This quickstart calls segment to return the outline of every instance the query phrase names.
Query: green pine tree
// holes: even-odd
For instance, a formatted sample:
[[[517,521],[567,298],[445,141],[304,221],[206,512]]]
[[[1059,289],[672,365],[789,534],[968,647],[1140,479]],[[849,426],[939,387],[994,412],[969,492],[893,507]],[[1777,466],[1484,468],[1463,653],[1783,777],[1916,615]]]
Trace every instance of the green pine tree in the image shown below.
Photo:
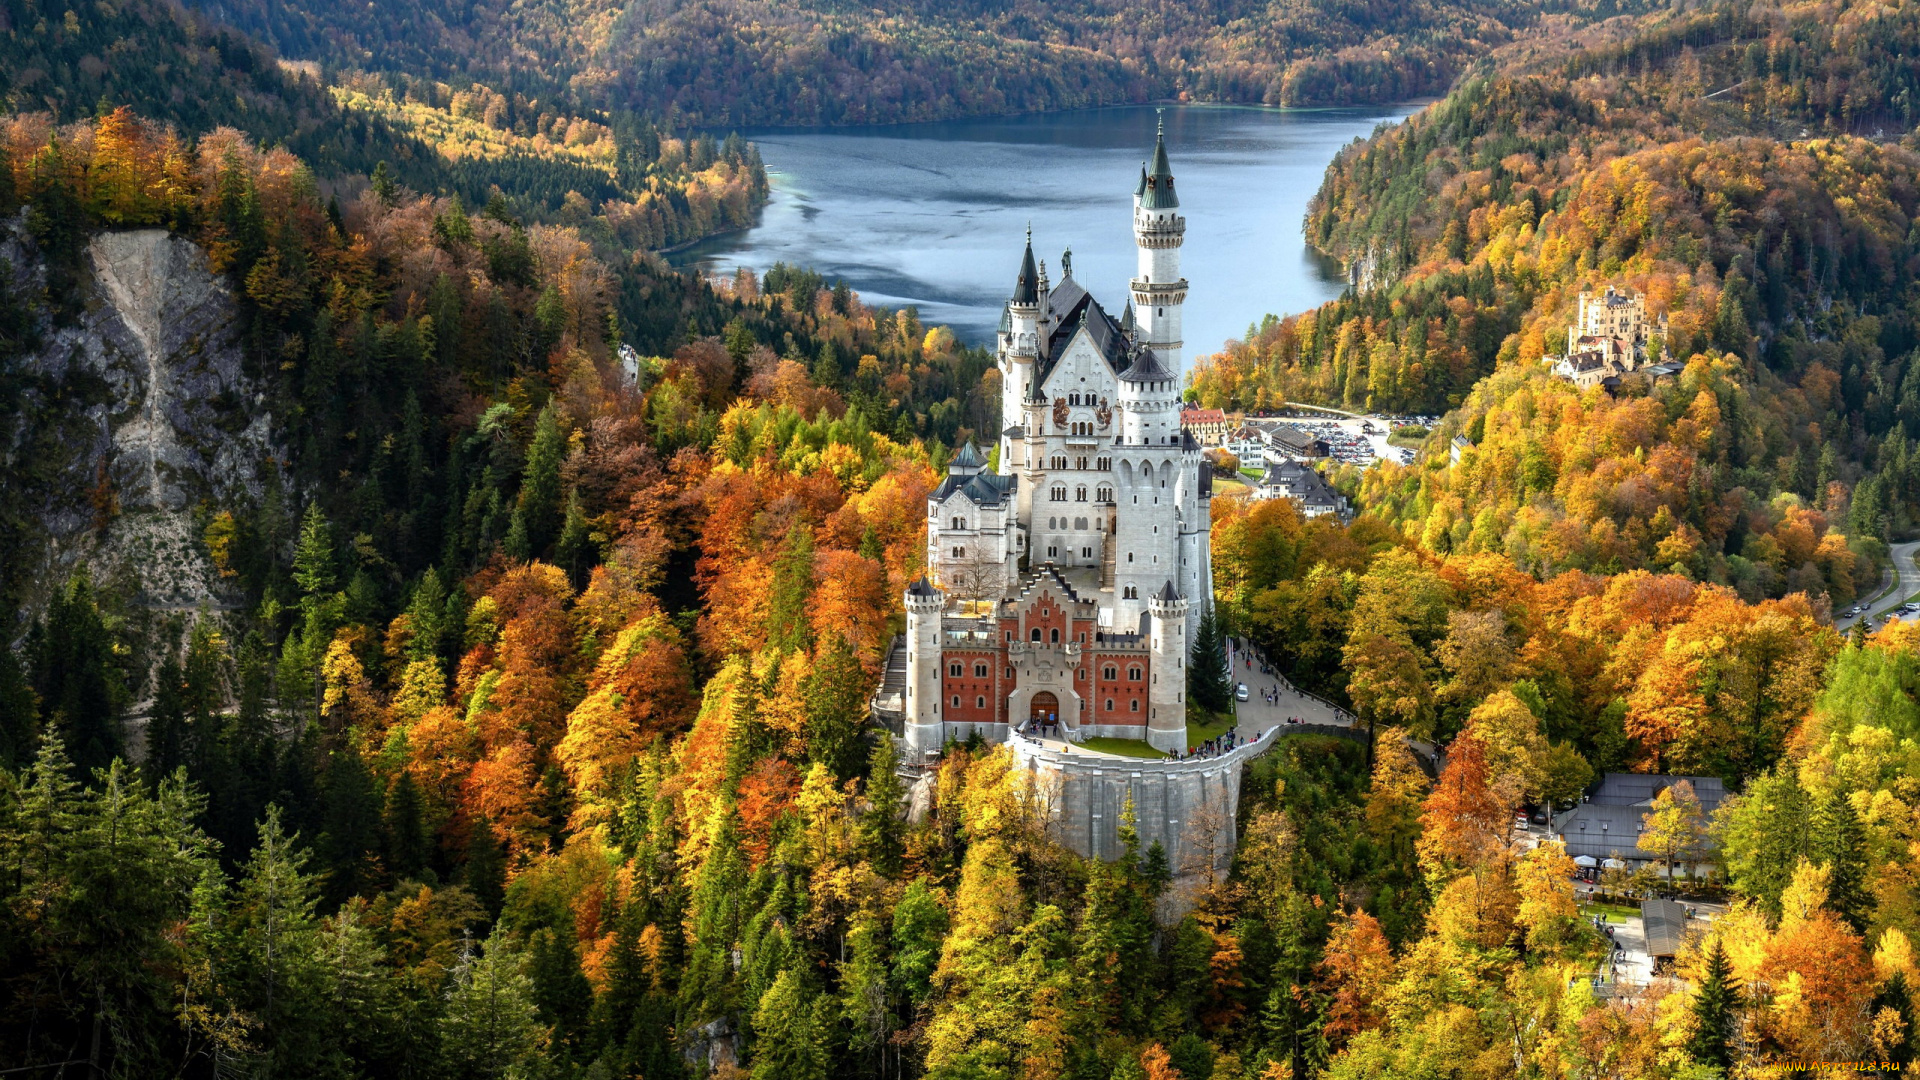
[[[1816,805],[1809,819],[1811,858],[1829,867],[1828,906],[1843,917],[1858,933],[1865,933],[1875,905],[1875,900],[1868,886],[1869,869],[1864,828],[1846,793],[1837,788]]]
[[[768,648],[781,652],[808,649],[811,639],[811,621],[809,617],[809,603],[814,587],[814,560],[815,552],[813,530],[804,520],[796,520],[790,527],[783,548],[775,561],[768,613]]]
[[[482,816],[472,824],[468,839],[465,864],[462,871],[462,882],[490,919],[497,918],[504,904],[506,880],[506,852],[490,820]]]
[[[1731,1038],[1734,1032],[1735,1012],[1739,1005],[1740,987],[1717,937],[1710,942],[1706,971],[1692,1005],[1693,1031],[1687,1043],[1688,1054],[1698,1062],[1727,1070],[1732,1064]]]
[[[439,1023],[441,1065],[450,1075],[502,1080],[524,1076],[539,1062],[543,1031],[530,977],[525,971],[522,957],[509,949],[507,935],[498,930],[477,950],[469,948],[453,970],[444,1013]]]
[[[790,969],[782,972],[762,999],[753,1017],[756,1039],[753,1056],[752,1080],[825,1080],[830,1074],[831,1061],[813,1002],[814,998],[795,971]]]
[[[1188,696],[1190,704],[1205,712],[1220,715],[1230,714],[1234,707],[1234,689],[1228,671],[1228,662],[1224,636],[1220,629],[1214,608],[1209,604],[1202,616],[1194,641],[1188,672]]]
[[[841,781],[857,775],[868,757],[863,739],[867,718],[867,678],[849,643],[837,633],[824,645],[806,682],[807,753],[810,761],[824,764]]]
[[[863,853],[876,872],[890,879],[899,874],[905,852],[905,823],[903,813],[905,789],[897,773],[897,750],[890,733],[882,732],[871,753],[866,790],[869,805],[860,822],[861,845]]]
[[[561,429],[556,405],[550,402],[541,412],[536,420],[534,436],[528,452],[525,474],[509,530],[508,555],[520,561],[545,555],[558,534],[562,518],[562,486],[560,472],[566,449],[566,436]]]
[[[104,767],[123,754],[121,714],[128,697],[125,682],[113,659],[117,654],[115,635],[99,605],[88,572],[82,568],[52,599],[30,642],[29,650],[33,657],[33,687],[39,699],[43,722],[61,738],[82,778]]]

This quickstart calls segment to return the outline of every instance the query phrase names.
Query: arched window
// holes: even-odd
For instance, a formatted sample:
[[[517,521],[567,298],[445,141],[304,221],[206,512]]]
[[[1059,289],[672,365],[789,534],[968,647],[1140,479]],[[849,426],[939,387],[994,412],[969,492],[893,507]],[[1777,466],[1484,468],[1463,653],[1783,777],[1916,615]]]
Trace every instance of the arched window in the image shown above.
[[[952,528],[958,530],[962,530],[966,529],[965,519],[960,517],[956,517],[952,519]]]
[[[1053,628],[1049,630],[1050,638],[1050,643],[1059,643],[1059,632],[1058,628]]]
[[[988,665],[985,663],[976,663],[974,667],[974,675],[977,677],[986,677],[988,674]]]
[[[1131,665],[1128,669],[1128,680],[1137,682],[1141,680],[1142,676],[1142,671],[1140,667]]]
[[[1138,699],[1130,700],[1130,711],[1138,713],[1140,704]]]
[[[1111,712],[1114,708],[1114,703],[1113,699],[1109,698],[1105,700],[1105,710]]]
[[[1117,667],[1109,665],[1102,669],[1102,678],[1106,681],[1117,681]]]
[[[986,704],[986,700],[984,696],[977,696],[976,701],[976,707],[980,708],[984,708]]]
[[[1051,489],[1050,496],[1051,501],[1060,502],[1065,502],[1067,499],[1067,488],[1063,485],[1061,486],[1056,486]]]
[[[962,675],[963,671],[963,666],[959,663],[951,663],[949,667],[948,673],[950,677],[958,677]]]
[[[953,695],[951,705],[955,708],[961,708],[962,698],[958,695]]]
[[[1075,501],[1079,502],[1083,502],[1087,501],[1087,488],[1083,485],[1076,487],[1075,494]]]
[[[1088,518],[1083,517],[1078,517],[1074,519],[1074,526],[1076,530],[1086,530]]]
[[[1040,628],[1036,627],[1031,630],[1031,640],[1037,643],[1042,641],[1042,632]]]
[[[1127,558],[1127,562],[1132,563],[1134,560],[1134,553],[1129,551]]]
[[[1097,502],[1103,504],[1111,504],[1113,501],[1112,488],[1103,486],[1097,489],[1096,498]]]

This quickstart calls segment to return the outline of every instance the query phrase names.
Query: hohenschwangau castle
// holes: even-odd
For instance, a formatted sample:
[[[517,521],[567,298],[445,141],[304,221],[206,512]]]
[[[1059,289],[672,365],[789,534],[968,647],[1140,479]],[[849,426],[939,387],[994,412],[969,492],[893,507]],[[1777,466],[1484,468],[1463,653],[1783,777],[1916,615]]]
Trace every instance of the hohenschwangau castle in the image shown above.
[[[1197,444],[1181,427],[1182,312],[1187,290],[1178,262],[1185,228],[1162,136],[1141,173],[1132,204],[1138,266],[1123,313],[1115,319],[1073,278],[1070,256],[1062,256],[1058,282],[1034,259],[1031,235],[997,336],[1005,424],[992,465],[972,443],[958,452],[928,504],[928,576],[908,589],[905,679],[899,707],[909,758],[917,759],[975,731],[996,742],[1026,723],[1049,725],[1069,741],[1097,735],[1137,738],[1163,750],[1184,749],[1187,650],[1211,593],[1209,479]]]

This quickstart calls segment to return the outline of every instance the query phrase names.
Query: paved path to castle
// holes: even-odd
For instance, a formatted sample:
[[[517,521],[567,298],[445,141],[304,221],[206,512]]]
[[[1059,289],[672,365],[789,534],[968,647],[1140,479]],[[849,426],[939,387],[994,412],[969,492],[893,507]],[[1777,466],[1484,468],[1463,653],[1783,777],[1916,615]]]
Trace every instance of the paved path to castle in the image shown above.
[[[1278,673],[1269,674],[1264,670],[1260,657],[1250,651],[1230,649],[1231,677],[1236,685],[1243,683],[1249,688],[1249,700],[1237,704],[1239,722],[1236,733],[1243,742],[1272,727],[1284,727],[1291,718],[1302,723],[1349,726],[1355,721],[1351,715],[1316,698],[1299,693]]]

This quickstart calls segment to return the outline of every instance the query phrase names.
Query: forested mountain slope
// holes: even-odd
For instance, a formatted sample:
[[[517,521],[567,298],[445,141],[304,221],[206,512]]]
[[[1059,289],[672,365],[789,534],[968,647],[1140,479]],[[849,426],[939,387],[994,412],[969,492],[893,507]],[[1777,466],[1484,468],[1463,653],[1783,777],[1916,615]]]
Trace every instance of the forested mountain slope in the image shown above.
[[[1341,157],[1314,219],[1321,244],[1370,257],[1375,289],[1256,334],[1203,373],[1197,392],[1256,402],[1294,393],[1460,397],[1422,462],[1365,479],[1375,514],[1304,520],[1286,500],[1215,499],[1216,611],[1299,683],[1353,707],[1373,742],[1284,735],[1247,771],[1231,873],[1177,865],[1121,822],[1123,858],[1081,860],[1050,833],[1046,807],[1005,747],[949,745],[910,823],[892,745],[865,709],[907,585],[923,571],[925,498],[960,440],[1001,428],[990,357],[801,269],[708,283],[631,256],[608,211],[445,186],[392,167],[363,186],[227,127],[226,90],[279,109],[235,58],[208,69],[205,107],[139,82],[153,116],[91,105],[109,48],[142,49],[134,6],[19,4],[6,29],[79,41],[0,137],[0,1061],[113,1075],[1030,1080],[1785,1076],[1785,1061],[1914,1061],[1920,892],[1920,636],[1902,627],[1844,641],[1825,618],[1903,522],[1913,163],[1851,81],[1898,93],[1905,17],[1893,7],[1707,10],[1595,26],[1591,43],[1532,42],[1433,110]],[[381,70],[273,91],[337,112],[314,135],[430,131],[437,170],[537,159],[630,182],[677,184],[751,156],[554,98],[537,53],[619,29],[587,8],[518,6],[547,32],[471,38],[501,85],[470,86],[454,69]],[[1684,863],[1711,828],[1729,909],[1676,957],[1677,980],[1594,993],[1612,947],[1579,907],[1563,850],[1519,842],[1515,809],[1574,800],[1600,770],[1711,774],[1735,794],[1710,822],[1681,786],[1660,796],[1634,849]],[[1665,299],[1686,372],[1649,395],[1573,394],[1532,363],[1578,286],[1618,277]],[[413,5],[313,22],[326,47],[392,25],[427,43],[468,10]],[[99,558],[160,503],[192,573],[161,579],[136,558]],[[155,337],[152,312],[171,296],[203,334]],[[1686,81],[1738,62],[1748,99]],[[1444,767],[1430,778],[1404,740],[1445,744]],[[1646,870],[1604,880],[1623,895],[1656,889]],[[1457,432],[1478,445],[1451,469],[1443,443]]]
[[[1915,215],[1920,213],[1920,155],[1884,135],[1912,124],[1910,56],[1920,41],[1920,22],[1904,7],[1864,5],[1718,6],[1664,16],[1554,59],[1525,56],[1492,75],[1474,77],[1411,122],[1346,151],[1335,163],[1307,218],[1309,239],[1355,264],[1368,287],[1308,315],[1267,322],[1208,364],[1195,380],[1201,401],[1252,405],[1301,396],[1375,409],[1453,411],[1417,464],[1368,474],[1364,502],[1434,551],[1501,551],[1536,571],[1678,567],[1756,597],[1806,589],[1845,604],[1873,573],[1859,556],[1912,526],[1916,493],[1910,447],[1920,431]],[[1688,371],[1671,385],[1637,397],[1578,392],[1537,363],[1563,340],[1579,293],[1613,284],[1646,294],[1650,313],[1668,318],[1663,344]],[[1454,466],[1447,442],[1457,435],[1478,446]]]
[[[1128,0],[849,4],[803,0],[707,0],[670,4],[632,4],[595,0],[547,0],[532,4],[430,2],[370,9],[211,0],[202,7],[298,57],[345,68],[407,73],[458,83],[469,79],[529,100],[571,96],[582,103],[698,125],[883,123],[1068,108],[1165,98],[1304,106],[1391,101],[1443,91],[1475,58],[1548,20],[1577,23],[1623,11],[1632,5],[1498,0],[1446,3],[1217,2],[1169,5]]]
[[[54,123],[72,122],[124,104],[193,138],[224,126],[240,130],[262,145],[281,145],[297,154],[329,189],[357,190],[384,162],[386,178],[418,191],[458,196],[477,209],[499,191],[530,219],[578,226],[607,253],[667,247],[745,225],[767,198],[767,180],[755,149],[739,140],[675,134],[643,121],[612,123],[563,104],[515,110],[505,98],[496,106],[433,84],[408,82],[397,96],[378,79],[349,79],[350,85],[328,85],[318,64],[290,64],[244,32],[167,0],[132,0],[123,4],[7,1],[0,10],[0,91],[20,113],[46,112]]]

